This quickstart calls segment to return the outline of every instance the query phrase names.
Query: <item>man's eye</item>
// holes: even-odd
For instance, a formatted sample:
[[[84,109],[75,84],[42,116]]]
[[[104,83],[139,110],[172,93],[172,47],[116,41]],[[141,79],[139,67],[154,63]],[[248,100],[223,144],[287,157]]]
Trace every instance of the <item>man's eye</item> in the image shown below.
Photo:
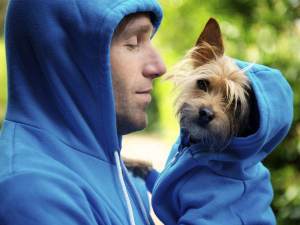
[[[137,44],[126,44],[125,46],[130,50],[134,50],[138,48],[140,46]]]
[[[125,43],[125,46],[130,50],[134,50],[138,48],[139,46],[139,41],[137,36],[134,36],[127,40],[127,43]]]
[[[209,85],[209,81],[204,79],[200,79],[202,80],[197,80],[197,87],[201,90],[207,92],[208,90]]]

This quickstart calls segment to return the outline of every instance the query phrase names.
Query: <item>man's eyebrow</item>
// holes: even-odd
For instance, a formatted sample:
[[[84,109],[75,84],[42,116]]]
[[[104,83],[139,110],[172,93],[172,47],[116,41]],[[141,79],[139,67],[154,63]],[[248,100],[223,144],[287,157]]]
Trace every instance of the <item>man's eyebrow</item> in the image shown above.
[[[130,26],[124,29],[123,34],[125,38],[128,38],[132,36],[140,34],[151,33],[151,36],[154,30],[153,26],[149,24],[146,25],[138,26],[134,26],[130,27]]]

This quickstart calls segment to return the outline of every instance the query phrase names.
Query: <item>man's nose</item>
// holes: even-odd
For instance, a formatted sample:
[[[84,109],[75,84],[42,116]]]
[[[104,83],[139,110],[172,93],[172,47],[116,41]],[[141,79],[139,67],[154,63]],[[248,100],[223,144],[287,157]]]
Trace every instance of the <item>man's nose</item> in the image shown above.
[[[143,72],[145,77],[150,77],[153,79],[154,79],[166,73],[166,67],[159,53],[158,53],[154,48],[149,56],[149,59],[147,64],[146,64]]]

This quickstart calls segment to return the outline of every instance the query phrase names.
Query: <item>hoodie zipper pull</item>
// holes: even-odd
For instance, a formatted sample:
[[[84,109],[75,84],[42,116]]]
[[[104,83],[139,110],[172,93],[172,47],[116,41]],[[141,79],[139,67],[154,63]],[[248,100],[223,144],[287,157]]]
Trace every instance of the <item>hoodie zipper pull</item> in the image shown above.
[[[174,165],[185,151],[189,148],[187,147],[183,147],[185,148],[182,148],[178,151],[177,152],[170,162],[168,166],[168,168]]]

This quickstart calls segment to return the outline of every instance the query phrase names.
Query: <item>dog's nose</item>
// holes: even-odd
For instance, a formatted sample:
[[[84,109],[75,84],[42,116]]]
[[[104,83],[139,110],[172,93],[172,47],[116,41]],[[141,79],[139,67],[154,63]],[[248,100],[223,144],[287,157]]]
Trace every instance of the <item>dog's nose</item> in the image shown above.
[[[210,124],[208,123],[214,119],[214,113],[211,108],[203,107],[205,108],[200,108],[199,111],[199,122],[201,126],[206,126],[204,125]]]

